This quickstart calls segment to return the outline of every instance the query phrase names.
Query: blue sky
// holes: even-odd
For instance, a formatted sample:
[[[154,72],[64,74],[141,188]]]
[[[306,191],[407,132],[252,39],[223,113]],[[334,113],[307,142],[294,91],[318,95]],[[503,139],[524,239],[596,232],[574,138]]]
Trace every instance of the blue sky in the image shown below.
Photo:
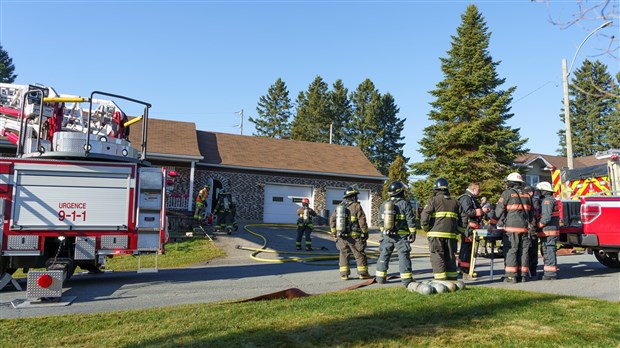
[[[507,125],[520,129],[521,136],[530,139],[526,145],[531,152],[555,154],[558,147],[557,131],[565,126],[560,118],[563,97],[561,67],[562,57],[570,63],[577,48],[588,33],[603,21],[585,23],[585,28],[577,25],[563,30],[549,22],[549,18],[566,19],[578,10],[576,1],[556,1],[548,5],[525,0],[509,1],[103,1],[50,1],[0,0],[0,43],[13,60],[18,76],[16,83],[40,83],[54,87],[59,93],[85,95],[95,90],[124,95],[152,103],[150,117],[195,122],[198,129],[239,134],[239,110],[244,109],[244,134],[252,134],[254,129],[247,117],[256,115],[257,101],[279,77],[286,83],[293,101],[319,75],[330,85],[339,78],[351,92],[366,78],[370,78],[381,93],[391,92],[400,110],[399,117],[405,118],[405,154],[413,162],[423,160],[418,151],[423,128],[431,124],[427,117],[432,99],[429,93],[443,77],[439,58],[446,56],[467,5],[474,3],[485,18],[491,36],[489,51],[494,60],[501,62],[497,69],[499,77],[507,79],[502,89],[517,86],[512,107],[514,116]],[[600,53],[609,43],[609,35],[620,36],[617,17],[614,26],[602,29],[585,43],[576,59],[574,71],[585,58],[602,60],[614,76],[620,69],[620,60]],[[129,115],[140,112],[128,109]]]

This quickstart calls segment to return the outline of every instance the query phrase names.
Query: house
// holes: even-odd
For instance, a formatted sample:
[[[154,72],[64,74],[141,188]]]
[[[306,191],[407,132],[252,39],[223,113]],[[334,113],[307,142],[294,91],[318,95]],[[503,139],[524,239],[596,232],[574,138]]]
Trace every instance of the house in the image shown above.
[[[520,167],[526,167],[525,176],[525,180],[527,184],[534,187],[538,183],[543,181],[552,182],[551,173],[550,169],[555,168],[559,169],[567,167],[567,160],[565,156],[548,155],[533,153],[528,153],[519,156],[515,159],[514,164]],[[598,159],[593,155],[589,156],[573,158],[573,168],[581,168],[606,163],[607,159]]]

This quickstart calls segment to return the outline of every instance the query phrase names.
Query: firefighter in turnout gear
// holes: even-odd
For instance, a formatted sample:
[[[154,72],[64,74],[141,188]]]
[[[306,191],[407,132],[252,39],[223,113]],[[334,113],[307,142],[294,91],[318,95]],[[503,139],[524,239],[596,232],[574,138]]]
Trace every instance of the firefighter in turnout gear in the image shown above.
[[[530,242],[530,246],[528,250],[529,258],[529,274],[531,278],[537,278],[538,254],[538,244],[537,228],[538,222],[540,218],[540,192],[529,185],[524,187],[523,191],[529,194],[531,198],[532,202],[532,220],[528,231]]]
[[[483,215],[489,211],[487,207],[485,212],[477,200],[480,190],[480,186],[476,183],[470,183],[465,193],[458,197],[458,201],[461,208],[461,223],[465,228],[465,232],[463,236],[459,253],[459,258],[458,263],[463,279],[470,280],[469,272],[472,249],[472,244],[473,230],[481,227]],[[473,279],[477,277],[476,273],[473,273]]]
[[[457,269],[455,255],[457,248],[457,233],[463,233],[464,229],[461,222],[461,210],[457,200],[453,199],[450,195],[448,181],[443,178],[438,178],[433,185],[434,192],[434,196],[431,197],[421,213],[421,226],[427,233],[429,244],[430,257],[435,280],[457,280]]]
[[[221,191],[218,196],[218,200],[215,209],[215,214],[217,214],[217,222],[216,231],[226,230],[227,234],[232,234],[232,231],[237,229],[237,224],[235,219],[236,215],[236,205],[232,198],[231,193],[227,192]]]
[[[413,281],[412,272],[412,265],[410,257],[411,249],[410,243],[414,242],[416,237],[415,222],[415,215],[411,203],[405,199],[405,185],[399,181],[394,181],[389,185],[387,193],[391,197],[383,203],[380,209],[379,216],[379,224],[382,235],[380,242],[380,255],[377,263],[376,272],[376,281],[381,284],[385,283],[386,278],[391,256],[395,248],[398,254],[400,277],[402,282],[405,287]]]
[[[305,233],[305,249],[309,251],[313,250],[312,249],[311,244],[311,235],[313,228],[312,218],[318,215],[316,213],[312,208],[309,207],[309,198],[303,198],[302,207],[297,210],[297,217],[298,215],[297,226],[296,250],[301,250],[302,238]]]
[[[202,219],[202,215],[206,207],[206,203],[209,193],[209,185],[205,184],[201,190],[198,193],[196,197],[196,207],[194,217],[194,219],[199,221]]]
[[[505,233],[504,237],[505,259],[505,273],[504,282],[516,283],[520,277],[523,282],[528,281],[529,261],[529,256],[528,252],[530,244],[529,229],[532,217],[531,197],[526,193],[521,188],[524,183],[521,174],[515,172],[508,175],[507,180],[508,189],[503,192],[497,203],[495,212],[497,217],[503,224]]]
[[[538,234],[541,244],[541,252],[543,256],[544,264],[544,269],[543,280],[552,280],[557,279],[557,269],[556,246],[559,236],[560,215],[559,208],[553,195],[553,188],[549,182],[541,182],[535,187],[540,191],[542,196],[541,209],[541,216],[538,225]]]
[[[365,252],[368,236],[368,227],[365,214],[360,204],[357,199],[359,192],[356,187],[350,187],[345,188],[343,200],[336,208],[330,218],[330,229],[336,238],[336,245],[340,253],[339,260],[339,270],[341,279],[348,280],[350,274],[349,261],[350,256],[352,253],[356,261],[358,274],[360,279],[369,279],[367,257]]]

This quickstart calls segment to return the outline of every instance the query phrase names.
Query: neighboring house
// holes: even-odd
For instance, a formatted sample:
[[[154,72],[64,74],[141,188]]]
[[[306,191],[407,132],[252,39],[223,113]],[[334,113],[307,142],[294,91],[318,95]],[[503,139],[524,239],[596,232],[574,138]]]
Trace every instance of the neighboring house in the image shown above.
[[[516,158],[514,162],[515,166],[523,166],[527,168],[525,175],[525,180],[528,185],[533,186],[542,181],[552,182],[550,169],[553,167],[559,169],[567,167],[567,160],[565,156],[559,156],[531,153],[527,153]],[[599,164],[606,163],[606,159],[598,159],[593,155],[589,156],[573,158],[573,168],[581,168]]]

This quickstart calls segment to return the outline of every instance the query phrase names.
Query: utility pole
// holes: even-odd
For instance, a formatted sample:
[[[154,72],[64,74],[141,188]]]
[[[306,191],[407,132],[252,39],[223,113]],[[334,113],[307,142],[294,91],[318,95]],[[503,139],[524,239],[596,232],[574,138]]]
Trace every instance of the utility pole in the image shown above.
[[[243,135],[243,109],[241,109],[240,114],[240,126],[239,124],[240,130],[240,135]]]

